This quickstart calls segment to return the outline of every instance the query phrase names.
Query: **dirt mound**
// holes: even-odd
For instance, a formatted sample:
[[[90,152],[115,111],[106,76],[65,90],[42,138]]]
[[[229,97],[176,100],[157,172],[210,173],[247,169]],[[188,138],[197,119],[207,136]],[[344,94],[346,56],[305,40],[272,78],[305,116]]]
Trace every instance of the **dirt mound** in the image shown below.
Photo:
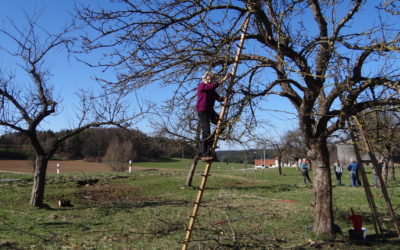
[[[84,201],[88,203],[94,203],[96,204],[101,203],[118,202],[122,202],[141,201],[148,200],[148,198],[141,197],[139,193],[139,188],[132,186],[126,186],[114,184],[103,184],[101,185],[87,186],[82,188],[77,194],[77,197]]]

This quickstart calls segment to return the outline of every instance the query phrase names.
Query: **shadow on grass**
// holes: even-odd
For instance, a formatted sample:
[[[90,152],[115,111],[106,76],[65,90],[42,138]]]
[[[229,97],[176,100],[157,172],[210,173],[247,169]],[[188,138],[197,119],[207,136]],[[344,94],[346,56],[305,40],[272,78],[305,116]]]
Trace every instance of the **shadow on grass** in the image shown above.
[[[131,208],[139,208],[150,207],[169,206],[180,206],[187,205],[189,202],[186,200],[161,200],[159,201],[147,201],[137,202],[131,203],[133,202],[127,203],[119,203],[113,204],[113,207],[120,208],[120,209]]]
[[[277,185],[249,185],[244,183],[240,183],[226,184],[222,183],[221,186],[211,186],[206,188],[206,190],[220,190],[224,189],[239,190],[244,191],[261,190],[271,192],[283,192],[295,190],[299,189],[299,185],[289,185],[285,184]]]
[[[0,242],[0,249],[21,249],[23,248],[18,248],[18,243],[16,242],[7,241],[3,242]]]
[[[145,160],[139,162],[179,162],[179,160],[171,158],[160,158],[158,159]]]
[[[41,223],[39,224],[48,227],[62,228],[63,227],[71,227],[71,226],[76,228],[78,229],[87,230],[91,229],[89,227],[81,223],[75,224],[77,223],[65,222],[44,222],[46,223]]]
[[[361,215],[363,218],[363,225],[367,224],[371,225],[371,228],[368,228],[366,240],[362,241],[352,241],[349,243],[354,245],[371,247],[383,246],[388,243],[393,244],[400,244],[400,240],[398,237],[396,232],[389,230],[382,229],[382,235],[375,234],[375,231],[373,227],[373,223],[371,215],[369,212],[363,212],[355,211],[355,213]],[[335,218],[339,221],[349,221],[349,226],[351,223],[348,218],[350,215],[349,211],[340,210],[335,212]],[[389,228],[393,227],[393,222],[390,220],[382,220],[382,214],[380,214],[382,228]],[[351,226],[347,229],[343,230],[344,235],[348,236],[348,231],[351,227]],[[400,216],[397,216],[398,221]]]
[[[171,206],[183,206],[189,204],[189,201],[185,200],[147,200],[145,201],[140,201],[118,202],[108,202],[104,203],[88,204],[79,205],[75,207],[71,208],[68,209],[71,210],[82,210],[94,208],[103,209],[110,209],[121,210],[135,208],[135,209],[140,208],[150,207]],[[53,209],[56,210],[65,210],[63,209]]]
[[[195,234],[191,242],[192,246],[201,248],[206,249],[281,249],[283,244],[288,243],[288,239],[282,237],[278,237],[266,234],[259,231],[255,229],[241,230],[234,230],[234,238],[230,237],[228,233],[223,233],[224,229],[218,227],[208,228],[201,228],[196,229],[199,233]]]
[[[349,219],[347,218],[351,215],[350,212],[351,211],[337,210],[335,212],[335,218],[344,221],[349,221],[350,225],[351,224]],[[355,214],[361,215],[363,218],[363,224],[368,224],[368,223],[373,225],[372,217],[370,212],[363,212],[355,211],[354,210]],[[380,214],[379,213],[380,220],[383,227],[391,227],[394,225],[393,224],[392,220],[384,220],[381,218],[385,217],[384,215]],[[400,219],[400,215],[398,215],[397,218],[398,222]]]

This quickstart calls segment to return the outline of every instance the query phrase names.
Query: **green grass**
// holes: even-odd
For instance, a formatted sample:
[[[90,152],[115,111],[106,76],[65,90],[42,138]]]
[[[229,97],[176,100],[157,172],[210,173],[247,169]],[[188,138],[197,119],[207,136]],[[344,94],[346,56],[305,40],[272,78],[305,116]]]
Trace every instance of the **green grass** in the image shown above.
[[[74,175],[49,175],[47,181],[45,201],[52,209],[42,209],[32,208],[28,204],[32,183],[32,176],[0,173],[0,178],[21,179],[15,183],[0,183],[0,249],[60,249],[64,248],[83,249],[180,249],[185,236],[185,229],[198,191],[183,187],[190,160],[175,159],[174,161],[146,163],[148,167],[171,169],[167,171],[135,171],[131,173],[103,173],[85,174],[90,178],[100,178],[96,185],[78,188],[73,180],[84,177],[80,174]],[[346,232],[352,225],[347,219],[350,207],[365,217],[365,226],[370,234],[374,234],[369,215],[369,209],[362,188],[350,188],[347,174],[343,178],[346,186],[333,188],[335,223],[339,225],[345,233],[329,241],[323,241],[314,236],[308,228],[313,222],[313,194],[311,185],[302,185],[302,178],[295,169],[283,169],[284,175],[278,176],[277,169],[253,170],[242,171],[243,165],[219,166],[215,162],[212,167],[212,175],[208,180],[202,203],[192,236],[191,249],[259,249],[282,248],[312,248],[321,247],[341,249],[356,248],[393,249],[399,241],[388,240],[384,242],[370,240],[363,244],[349,242]],[[373,189],[378,209],[385,229],[393,231],[393,225],[388,219],[384,202],[377,189]],[[398,183],[391,183],[389,189],[394,207],[398,208],[400,200]],[[71,208],[58,208],[57,201],[61,198],[70,199],[75,206]],[[194,177],[194,185],[198,186],[201,180],[200,171]],[[137,166],[144,166],[141,162]]]
[[[133,167],[135,166],[148,167],[152,167],[170,169],[189,169],[192,163],[192,159],[172,158],[157,161],[135,162],[133,163]],[[216,162],[212,165],[214,170],[234,170],[243,169],[243,164],[234,163],[230,163]],[[201,161],[198,161],[198,168],[199,170],[204,169],[205,163]],[[252,165],[247,165],[247,169],[248,168],[252,167]]]

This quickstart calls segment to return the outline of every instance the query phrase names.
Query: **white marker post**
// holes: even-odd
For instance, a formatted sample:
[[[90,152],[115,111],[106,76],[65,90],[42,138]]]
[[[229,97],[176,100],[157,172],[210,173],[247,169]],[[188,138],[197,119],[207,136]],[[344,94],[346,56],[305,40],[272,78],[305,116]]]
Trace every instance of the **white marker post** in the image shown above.
[[[60,174],[60,165],[61,164],[57,163],[57,174]]]
[[[132,163],[132,162],[130,159],[129,163],[129,167],[128,172],[131,173],[132,169],[132,165],[131,167]]]

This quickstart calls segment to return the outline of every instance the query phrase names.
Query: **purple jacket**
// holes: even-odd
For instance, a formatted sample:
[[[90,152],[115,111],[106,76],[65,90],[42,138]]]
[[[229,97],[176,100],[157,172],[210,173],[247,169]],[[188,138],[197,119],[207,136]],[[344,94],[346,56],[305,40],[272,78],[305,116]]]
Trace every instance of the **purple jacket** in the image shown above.
[[[198,85],[197,92],[197,97],[196,110],[197,112],[212,111],[214,110],[214,105],[216,100],[219,101],[223,101],[223,98],[222,98],[217,94],[215,90],[219,85],[215,83],[206,84],[202,82]]]

